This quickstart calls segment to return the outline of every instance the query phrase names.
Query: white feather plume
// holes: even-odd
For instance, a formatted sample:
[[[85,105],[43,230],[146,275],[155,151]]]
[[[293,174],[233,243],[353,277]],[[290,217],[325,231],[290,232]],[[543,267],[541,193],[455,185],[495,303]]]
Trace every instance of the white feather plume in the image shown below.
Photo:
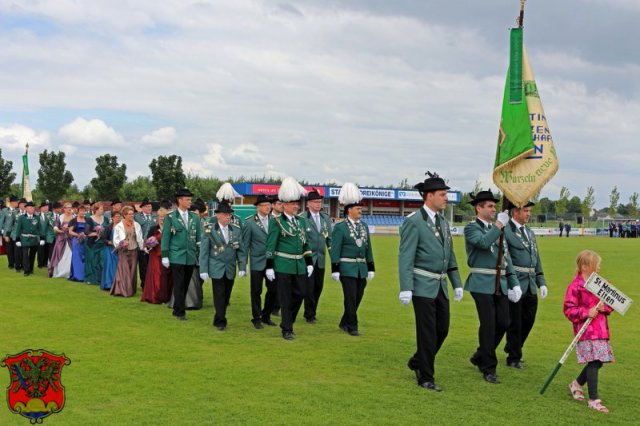
[[[278,193],[278,197],[281,201],[285,202],[298,201],[302,196],[306,195],[306,191],[294,178],[290,177],[286,177],[283,181],[281,185]]]
[[[339,203],[343,205],[356,204],[360,202],[364,198],[358,187],[353,183],[348,182],[343,185],[340,191],[338,198]]]
[[[241,197],[241,195],[235,191],[233,187],[230,183],[226,182],[219,189],[216,194],[216,196],[219,201],[226,200],[233,202],[235,198]]]

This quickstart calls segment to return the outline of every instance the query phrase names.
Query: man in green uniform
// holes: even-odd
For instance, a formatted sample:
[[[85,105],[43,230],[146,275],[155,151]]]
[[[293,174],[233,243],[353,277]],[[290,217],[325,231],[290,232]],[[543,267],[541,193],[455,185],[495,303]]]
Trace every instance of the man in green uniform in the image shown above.
[[[505,237],[515,272],[523,293],[519,302],[509,302],[510,323],[506,333],[507,340],[504,350],[507,354],[507,366],[517,369],[523,368],[522,361],[522,349],[527,338],[534,325],[538,304],[537,291],[539,287],[542,300],[547,296],[547,288],[535,235],[526,225],[530,218],[533,202],[529,202],[520,208],[509,202],[508,207],[512,216],[508,224],[504,229]]]
[[[399,296],[401,303],[406,304],[413,300],[416,331],[417,350],[408,363],[408,367],[415,372],[418,386],[428,390],[439,392],[441,388],[434,382],[435,367],[435,357],[448,334],[450,319],[449,300],[446,278],[448,277],[455,292],[454,301],[460,301],[463,296],[462,284],[453,247],[449,224],[441,212],[446,206],[448,198],[447,192],[449,188],[441,177],[435,174],[428,173],[430,177],[414,186],[423,198],[425,205],[406,219],[400,230],[400,244],[398,265],[401,290]]]
[[[375,270],[371,241],[367,224],[361,221],[362,211],[361,205],[362,195],[356,185],[352,183],[345,183],[341,189],[338,202],[343,205],[345,219],[333,228],[330,254],[331,258],[332,279],[341,282],[344,299],[344,312],[338,327],[352,336],[359,336],[357,311],[362,300],[367,282],[373,279]]]
[[[22,250],[19,246],[15,245],[19,240],[19,237],[16,232],[17,228],[18,219],[27,212],[25,207],[27,203],[26,199],[22,198],[18,202],[18,208],[14,211],[14,215],[10,217],[9,232],[10,237],[16,247],[15,252],[15,262],[14,260],[15,271],[18,273],[23,271],[23,259]]]
[[[50,256],[50,252],[53,248],[51,242],[47,240],[47,235],[53,232],[53,214],[49,211],[50,205],[47,199],[41,203],[39,212],[37,215],[39,227],[39,232],[41,240],[44,240],[44,244],[38,246],[37,255],[37,264],[38,268],[47,268],[48,260]]]
[[[173,314],[179,320],[186,320],[185,309],[185,298],[196,261],[197,249],[201,241],[201,228],[200,219],[197,214],[189,211],[191,205],[192,193],[186,188],[181,188],[176,195],[178,207],[165,217],[161,239],[161,247],[162,265],[166,268],[171,268],[173,283],[173,295],[174,299]]]
[[[157,223],[157,216],[152,213],[152,205],[148,198],[145,197],[140,204],[140,211],[134,215],[134,220],[139,223],[141,228],[143,239],[147,240],[149,229]],[[143,250],[138,250],[138,264],[141,286],[144,287],[149,256],[148,253]]]
[[[270,220],[266,248],[266,279],[277,281],[278,292],[281,309],[281,323],[282,335],[285,340],[294,340],[293,325],[303,300],[307,279],[313,273],[312,254],[306,239],[306,222],[304,218],[296,217],[299,207],[299,201],[305,191],[292,177],[286,177],[279,190],[279,198],[284,204],[284,213],[279,217],[275,217]]]
[[[121,212],[122,207],[122,203],[120,199],[117,197],[111,200],[111,210],[104,213],[104,217],[111,223],[111,217],[112,213],[117,212]]]
[[[497,222],[491,223],[496,218],[496,205],[498,201],[490,191],[480,191],[477,195],[471,194],[471,203],[474,207],[477,219],[465,226],[464,231],[467,260],[470,272],[465,284],[465,289],[470,291],[475,302],[480,324],[478,335],[480,344],[470,360],[482,373],[485,381],[494,384],[500,383],[496,373],[497,360],[495,350],[505,333],[509,323],[509,301],[516,302],[520,299],[522,292],[514,271],[506,242],[500,247],[500,237],[503,229],[510,219],[506,211],[497,215]]]
[[[218,204],[215,213],[217,219],[216,223],[206,223],[204,227],[204,236],[200,249],[199,267],[201,279],[205,282],[208,278],[212,278],[213,299],[215,310],[213,325],[220,331],[224,331],[227,325],[226,310],[230,298],[237,267],[239,271],[239,276],[244,277],[246,273],[246,255],[242,239],[242,231],[239,225],[230,223],[233,212],[228,202],[224,201]]]
[[[15,231],[16,239],[16,247],[21,247],[22,263],[24,271],[24,276],[28,276],[32,274],[38,246],[44,244],[44,239],[41,240],[40,229],[38,218],[35,214],[35,207],[33,202],[27,202],[25,206],[26,211],[25,214],[18,217]]]
[[[250,295],[251,299],[252,323],[256,329],[262,329],[264,324],[272,326],[276,325],[270,318],[277,299],[277,286],[275,281],[267,279],[265,275],[266,267],[266,244],[269,227],[271,199],[261,193],[257,198],[255,204],[257,213],[247,219],[242,230],[243,244],[250,257]],[[263,286],[264,279],[267,289],[263,307],[261,301],[261,297]]]
[[[315,188],[308,193],[306,201],[308,209],[305,213],[300,215],[305,218],[307,224],[306,229],[306,234],[312,254],[314,270],[308,281],[304,303],[304,316],[307,323],[315,324],[317,320],[316,315],[319,300],[323,290],[325,270],[325,259],[327,251],[331,246],[331,238],[332,228],[331,219],[327,214],[322,211],[323,197]]]
[[[2,222],[0,226],[2,229],[2,234],[1,236],[4,240],[4,246],[5,244],[9,270],[10,269],[14,269],[15,265],[16,254],[15,241],[11,239],[11,234],[15,221],[16,216],[18,212],[17,208],[18,204],[18,198],[12,194],[9,199],[8,206],[3,209]],[[17,255],[21,257],[21,250],[16,250],[20,253]]]

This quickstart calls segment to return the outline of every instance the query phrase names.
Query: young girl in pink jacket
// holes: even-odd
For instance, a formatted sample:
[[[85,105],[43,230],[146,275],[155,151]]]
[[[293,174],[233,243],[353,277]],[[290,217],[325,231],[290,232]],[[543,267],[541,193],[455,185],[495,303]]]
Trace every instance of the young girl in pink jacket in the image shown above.
[[[601,300],[583,287],[591,272],[598,272],[600,268],[601,258],[595,251],[585,250],[578,254],[577,261],[577,274],[567,289],[563,308],[565,316],[573,323],[574,335],[579,331],[588,318],[594,318],[577,344],[576,351],[578,362],[586,365],[580,374],[569,386],[569,390],[574,400],[584,401],[583,385],[587,382],[589,395],[588,407],[597,411],[606,413],[610,411],[603,405],[598,397],[598,372],[604,362],[614,362],[614,357],[609,340],[609,331],[607,317],[613,310],[599,301]]]

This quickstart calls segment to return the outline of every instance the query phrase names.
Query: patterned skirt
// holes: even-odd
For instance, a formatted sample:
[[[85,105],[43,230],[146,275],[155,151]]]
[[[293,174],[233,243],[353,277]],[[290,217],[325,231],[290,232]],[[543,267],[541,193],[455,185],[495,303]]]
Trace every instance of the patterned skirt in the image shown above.
[[[577,343],[576,348],[576,354],[579,363],[586,363],[597,360],[603,362],[614,362],[615,360],[609,340],[585,340]]]

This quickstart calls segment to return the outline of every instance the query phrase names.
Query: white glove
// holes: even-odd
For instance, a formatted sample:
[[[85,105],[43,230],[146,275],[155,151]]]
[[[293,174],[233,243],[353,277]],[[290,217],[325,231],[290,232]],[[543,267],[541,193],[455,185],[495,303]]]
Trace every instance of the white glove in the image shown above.
[[[540,297],[543,299],[547,297],[548,293],[547,286],[544,285],[540,287]]]
[[[209,276],[207,272],[204,272],[199,274],[201,279],[204,281],[207,281],[209,278]]]
[[[16,247],[21,247],[21,242],[19,241],[18,240],[15,244]]]
[[[246,275],[246,271],[244,270],[240,270],[242,271],[239,271],[238,275],[240,278],[244,278]]]
[[[458,302],[462,300],[463,296],[463,288],[459,287],[461,288],[455,288],[455,292],[454,301]]]
[[[45,241],[44,240],[40,240],[39,243],[40,246],[44,246],[45,245]]]
[[[374,278],[375,274],[374,271],[369,271],[367,275],[367,280],[370,281]]]
[[[409,304],[412,298],[412,291],[401,291],[399,294],[399,299],[402,304],[405,305]]]
[[[335,281],[339,281],[340,277],[340,273],[339,272],[335,272],[331,274],[331,278]]]
[[[520,299],[522,295],[522,291],[520,286],[516,286],[512,288],[513,294],[513,298],[512,302],[515,303],[517,303]]]
[[[162,264],[165,268],[169,268],[170,264],[169,258],[165,258],[167,257],[163,258],[162,259]]]
[[[514,299],[514,291],[511,289],[509,289],[508,292],[507,297],[508,295],[508,300],[515,303],[513,299]]]
[[[508,224],[509,219],[508,210],[506,210],[497,214],[497,221],[501,222],[501,224],[506,225]]]
[[[312,265],[308,265],[307,268],[307,273],[308,277],[312,277],[311,276],[313,273],[314,269]]]
[[[265,274],[268,280],[271,281],[275,280],[275,274],[274,269],[267,269],[265,272]]]

